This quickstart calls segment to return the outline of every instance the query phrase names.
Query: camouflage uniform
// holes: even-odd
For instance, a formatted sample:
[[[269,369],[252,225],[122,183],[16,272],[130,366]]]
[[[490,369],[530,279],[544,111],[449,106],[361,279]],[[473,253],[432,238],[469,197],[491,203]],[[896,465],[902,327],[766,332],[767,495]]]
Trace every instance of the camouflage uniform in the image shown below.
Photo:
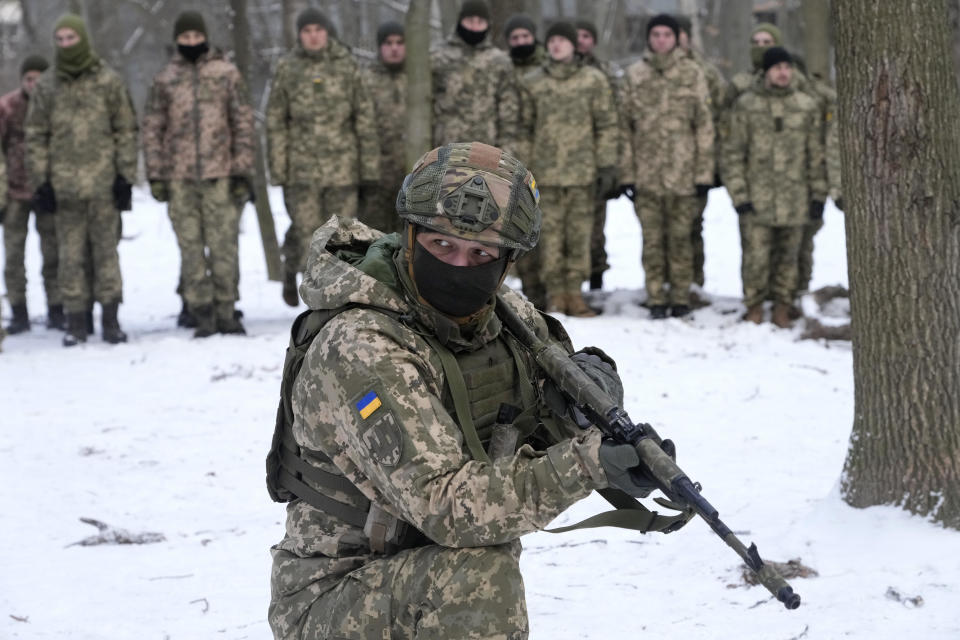
[[[699,212],[695,184],[713,184],[715,163],[714,150],[714,129],[711,116],[709,90],[703,72],[677,48],[660,58],[648,50],[641,60],[627,68],[624,89],[624,112],[630,137],[623,159],[621,176],[632,177],[636,187],[635,208],[641,223],[643,235],[642,262],[645,272],[649,306],[667,305],[684,306],[689,304],[689,290],[693,277],[693,259],[690,239],[692,224]]]
[[[201,308],[214,307],[217,318],[225,322],[233,319],[234,305],[239,298],[238,240],[240,211],[230,197],[230,177],[250,178],[253,173],[254,143],[253,118],[245,82],[237,68],[216,52],[204,53],[193,64],[178,52],[154,79],[147,100],[143,124],[144,155],[149,180],[169,182],[169,213],[181,253],[181,282],[183,299],[194,313]]]
[[[26,304],[25,247],[33,194],[28,183],[24,126],[30,98],[21,88],[0,97],[0,141],[8,167],[7,179],[3,181],[3,188],[9,186],[4,224],[4,238],[5,260],[4,275],[8,300],[11,306]],[[34,224],[40,239],[40,245],[43,261],[41,273],[48,306],[60,305],[62,301],[57,279],[58,251],[55,220],[52,215],[35,213]]]
[[[307,51],[298,43],[292,52],[279,62],[272,82],[267,110],[268,156],[272,184],[284,186],[284,198],[291,222],[284,241],[284,257],[289,272],[304,270],[312,233],[332,213],[346,218],[357,216],[357,191],[359,183],[376,183],[380,178],[379,163],[380,149],[373,101],[360,77],[357,65],[347,48],[331,37],[326,47],[318,52]]]
[[[524,110],[525,137],[530,138],[528,166],[537,177],[541,198],[541,209],[545,212],[540,243],[541,268],[548,299],[558,295],[580,297],[581,284],[590,275],[590,242],[593,218],[597,169],[616,167],[618,160],[618,118],[609,82],[600,71],[577,62],[564,64],[552,61],[524,75],[521,81],[521,100]]]
[[[32,191],[49,180],[57,198],[56,224],[59,253],[58,280],[65,309],[69,315],[86,312],[95,300],[106,306],[122,301],[122,283],[117,246],[119,236],[118,213],[111,191],[118,175],[131,184],[137,179],[137,122],[129,94],[120,77],[100,60],[75,76],[51,69],[42,75],[31,97],[25,128],[28,173]],[[85,275],[84,261],[88,253],[93,257],[93,292]]]
[[[752,202],[755,212],[740,215],[740,226],[743,249],[742,274],[745,304],[748,309],[760,304],[770,295],[777,303],[790,305],[796,285],[798,252],[811,201],[824,199],[827,188],[824,170],[819,107],[811,97],[792,86],[785,88],[768,88],[759,81],[755,88],[739,97],[730,115],[730,129],[722,151],[722,177],[735,207]]]
[[[402,221],[396,213],[395,204],[398,190],[408,170],[405,157],[406,127],[407,76],[403,68],[392,70],[379,61],[363,72],[364,82],[373,101],[375,113],[374,119],[377,129],[376,135],[380,148],[379,170],[380,174],[379,186],[374,197],[365,198],[360,209],[360,218],[364,223],[387,233],[399,231],[402,227]]]
[[[475,46],[470,46],[454,34],[441,46],[431,51],[431,68],[433,83],[433,139],[435,145],[459,141],[478,141],[497,146],[509,152],[516,152],[520,120],[519,98],[512,64],[508,55],[485,40]]]
[[[414,304],[397,235],[379,238],[356,268],[333,256],[336,248],[365,246],[381,235],[357,222],[332,220],[315,234],[301,293],[310,309],[336,309],[348,304],[365,305],[333,316],[314,339],[293,388],[294,436],[306,461],[350,482],[379,507],[412,524],[427,536],[419,547],[374,553],[365,530],[296,499],[287,507],[286,536],[274,547],[269,622],[276,638],[527,638],[528,625],[518,561],[521,535],[540,529],[567,507],[608,482],[599,461],[600,433],[595,429],[579,430],[566,420],[558,421],[559,443],[539,429],[523,439],[516,451],[483,463],[471,456],[454,411],[443,363],[428,337],[441,335],[462,368],[477,429],[483,433],[494,419],[498,400],[520,404],[520,395],[532,391],[516,380],[517,367],[499,320],[489,307],[468,326],[461,326],[421,304]],[[532,306],[504,288],[505,300],[545,339],[550,333]],[[372,391],[380,405],[365,415],[359,408]]]

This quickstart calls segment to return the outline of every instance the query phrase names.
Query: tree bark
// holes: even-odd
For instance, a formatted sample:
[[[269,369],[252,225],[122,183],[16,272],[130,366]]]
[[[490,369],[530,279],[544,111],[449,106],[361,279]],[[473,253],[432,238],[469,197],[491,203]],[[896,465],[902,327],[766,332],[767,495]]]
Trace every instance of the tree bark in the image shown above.
[[[830,50],[831,46],[830,37],[830,0],[802,0],[801,9],[803,25],[803,40],[807,69],[810,74],[825,80],[830,81]]]
[[[847,0],[833,3],[833,21],[837,28],[837,65],[841,146],[846,204],[846,225],[852,318],[855,401],[854,423],[841,486],[843,498],[856,508],[890,503],[953,528],[960,528],[960,119],[960,93],[950,48],[950,35],[945,0],[912,3]]]
[[[727,64],[727,72],[731,75],[739,71],[746,71],[752,68],[750,60],[750,33],[753,21],[752,14],[753,5],[752,0],[723,0],[720,14],[719,29],[720,35],[720,52],[721,60]]]
[[[405,71],[407,78],[407,138],[405,154],[407,167],[411,168],[421,155],[430,149],[432,144],[432,81],[429,55],[430,37],[430,0],[411,0],[405,21],[405,36],[406,48]]]

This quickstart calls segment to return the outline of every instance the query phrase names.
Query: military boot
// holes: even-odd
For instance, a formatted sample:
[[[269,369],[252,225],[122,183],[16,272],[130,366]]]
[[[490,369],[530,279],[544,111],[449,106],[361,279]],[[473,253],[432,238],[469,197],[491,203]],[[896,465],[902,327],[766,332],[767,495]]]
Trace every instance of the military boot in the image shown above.
[[[95,332],[92,304],[90,308],[84,314],[85,324],[85,328],[87,335],[93,335]]]
[[[761,303],[753,305],[749,308],[743,317],[744,322],[745,321],[760,325],[763,321],[764,317],[763,305]]]
[[[572,317],[585,318],[596,317],[597,313],[587,305],[580,291],[567,294],[566,298],[567,302],[567,314]]]
[[[11,335],[22,333],[30,330],[30,321],[26,304],[22,303],[20,304],[12,305],[12,318],[10,324],[6,327],[6,331]]]
[[[792,328],[793,323],[790,317],[790,304],[777,302],[774,306],[771,320],[774,325],[780,328],[787,329]]]
[[[218,303],[216,306],[216,329],[219,333],[228,334],[245,335],[246,331],[239,317],[236,315],[233,303]]]
[[[217,320],[212,305],[201,305],[192,308],[192,312],[196,322],[196,327],[194,333],[194,338],[205,338],[214,335],[217,331]]]
[[[101,304],[102,310],[102,316],[101,320],[102,328],[102,336],[104,341],[110,344],[117,344],[127,342],[128,336],[120,327],[118,320],[118,302]]]
[[[62,304],[48,305],[48,313],[46,325],[48,329],[66,330],[66,320]]]
[[[282,297],[284,301],[288,306],[295,307],[299,305],[299,298],[297,289],[296,274],[297,273],[289,271],[285,273],[282,291]]]
[[[599,273],[594,273],[590,275],[590,281],[589,286],[591,291],[597,291],[602,290],[603,286],[603,272]]]
[[[667,305],[651,305],[650,308],[650,318],[653,320],[659,320],[666,319],[667,317],[668,308]]]
[[[67,321],[66,332],[61,340],[64,347],[71,347],[86,342],[87,338],[86,313],[82,312],[68,312],[66,315],[66,323]]]
[[[547,299],[546,312],[551,313],[567,313],[567,308],[568,302],[566,294],[550,294]]]
[[[177,326],[184,328],[195,328],[197,325],[197,321],[193,314],[190,310],[185,300],[182,299],[182,307],[177,317]]]
[[[673,305],[671,308],[671,313],[672,317],[677,317],[677,318],[686,316],[690,314],[691,310],[689,305],[680,304],[678,305]]]

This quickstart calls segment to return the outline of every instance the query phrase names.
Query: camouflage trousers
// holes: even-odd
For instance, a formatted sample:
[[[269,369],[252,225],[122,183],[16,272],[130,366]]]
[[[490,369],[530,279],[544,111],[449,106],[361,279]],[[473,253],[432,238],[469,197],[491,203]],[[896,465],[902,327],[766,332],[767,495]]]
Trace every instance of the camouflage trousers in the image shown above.
[[[315,230],[335,214],[341,217],[356,218],[358,210],[358,189],[356,185],[332,187],[327,187],[311,184],[296,184],[283,187],[284,202],[292,223],[286,232],[283,243],[284,262],[288,271],[295,272],[305,271],[311,239]]]
[[[396,202],[400,186],[404,176],[400,176],[398,181],[391,180],[383,181],[375,188],[362,187],[359,192],[358,209],[358,219],[365,224],[386,233],[400,232],[402,228],[402,219],[396,212]]]
[[[809,222],[803,226],[803,235],[799,251],[797,289],[799,291],[808,291],[812,276],[813,266],[814,237],[822,228],[824,224],[823,219]]]
[[[607,260],[607,255],[605,247],[605,227],[607,200],[602,198],[596,199],[595,197],[593,222],[590,240],[590,276],[601,276],[610,266]]]
[[[705,282],[704,269],[705,261],[705,257],[703,237],[703,226],[704,214],[707,204],[708,196],[697,197],[697,207],[698,213],[694,219],[691,228],[691,240],[693,267],[693,282],[702,288]]]
[[[642,263],[645,273],[648,305],[689,305],[689,288],[693,280],[693,253],[691,239],[691,228],[694,220],[699,213],[697,197],[693,196],[680,196],[674,195],[660,196],[638,191],[634,203],[642,230]]]
[[[177,180],[170,181],[170,197],[168,211],[181,254],[181,277],[182,295],[188,306],[193,308],[234,303],[239,299],[239,273],[238,242],[240,211],[231,198],[228,178],[197,181]]]
[[[5,259],[4,276],[8,300],[11,305],[25,304],[27,281],[25,267],[25,252],[29,218],[31,211],[31,202],[22,200],[11,200],[8,204],[3,227]],[[62,300],[57,278],[58,264],[58,246],[56,234],[56,221],[54,215],[34,213],[34,226],[39,237],[42,257],[42,266],[41,273],[48,305],[61,304]]]
[[[740,216],[740,229],[742,249],[742,266],[741,271],[745,306],[749,308],[771,298],[776,303],[791,304],[796,288],[798,268],[798,257],[804,226],[773,226],[746,221]]]
[[[313,563],[330,563],[330,558],[301,558],[283,550],[274,549],[270,604],[268,619],[276,640],[380,640],[388,638],[416,638],[422,640],[494,640],[521,640],[528,637],[528,623],[522,577],[519,568],[520,542],[505,545],[458,549],[432,545],[404,551],[392,556],[372,560],[347,574],[329,582]]]
[[[548,299],[551,295],[580,292],[583,281],[588,279],[590,271],[590,243],[594,209],[594,191],[592,186],[544,186],[540,185],[540,207],[544,214],[539,245],[542,276]]]
[[[91,308],[93,301],[105,304],[122,301],[122,280],[117,246],[119,239],[118,212],[111,197],[88,200],[75,200],[65,199],[58,202],[55,216],[58,247],[58,280],[65,312],[70,313],[85,312]],[[89,275],[92,271],[92,283]]]

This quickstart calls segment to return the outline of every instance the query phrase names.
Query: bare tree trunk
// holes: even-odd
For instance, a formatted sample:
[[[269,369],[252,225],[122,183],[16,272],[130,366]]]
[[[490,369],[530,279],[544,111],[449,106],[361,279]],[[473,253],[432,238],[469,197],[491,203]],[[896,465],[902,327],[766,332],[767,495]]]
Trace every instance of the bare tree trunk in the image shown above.
[[[960,0],[949,0],[948,5],[948,10],[951,28],[952,44],[952,50],[953,58],[958,77],[958,81],[960,81]]]
[[[296,45],[299,34],[297,33],[296,22],[297,17],[304,7],[302,0],[282,0],[283,39],[284,45],[287,50],[291,49]]]
[[[283,277],[283,270],[276,233],[267,190],[266,171],[262,144],[263,128],[261,119],[257,117],[255,129],[256,148],[255,153],[255,173],[254,178],[255,206],[262,243],[264,248],[268,279],[272,281],[281,281]],[[233,15],[233,30],[236,65],[247,81],[248,88],[251,80],[250,73],[251,50],[249,22],[247,18],[247,0],[229,0]]]
[[[411,168],[418,158],[432,147],[432,81],[429,54],[430,38],[430,0],[411,0],[405,22],[405,35],[406,49],[405,72],[407,76],[407,110],[406,165]]]
[[[949,46],[950,35],[945,0],[916,3],[847,0],[833,3],[833,21],[837,28],[837,62],[841,147],[847,205],[846,222],[852,318],[855,395],[854,423],[841,486],[844,499],[856,508],[890,503],[953,528],[960,528],[960,120],[960,92]]]
[[[749,55],[750,45],[750,33],[753,21],[752,14],[753,5],[752,0],[724,0],[720,11],[719,30],[722,35],[719,40],[721,60],[726,63],[728,73],[732,74],[737,72],[752,69]]]
[[[436,0],[439,11],[443,34],[444,38],[451,34],[456,26],[460,3],[458,0]]]
[[[807,69],[810,74],[824,80],[830,81],[830,50],[831,46],[830,37],[830,0],[802,0],[801,11],[803,26],[803,40]]]

